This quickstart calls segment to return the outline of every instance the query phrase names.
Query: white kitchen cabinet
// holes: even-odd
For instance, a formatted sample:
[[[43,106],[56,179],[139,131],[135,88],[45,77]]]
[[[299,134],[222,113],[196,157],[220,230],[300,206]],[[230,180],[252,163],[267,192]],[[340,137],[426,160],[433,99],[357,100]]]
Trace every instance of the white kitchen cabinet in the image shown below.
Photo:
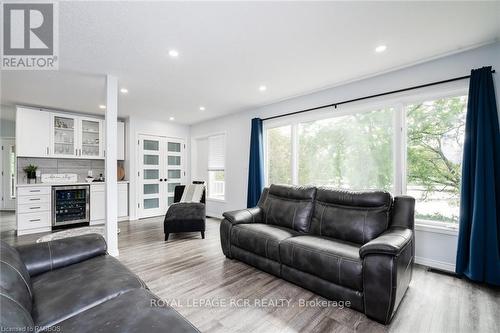
[[[17,194],[17,207],[16,211],[17,229],[17,235],[21,235],[51,231],[51,186],[34,186],[32,187],[19,187]]]
[[[105,184],[95,184],[97,185],[92,184],[90,187],[90,224],[99,224],[104,223],[105,217]]]
[[[103,147],[103,137],[102,132],[104,120],[96,118],[70,115],[68,114],[52,113],[52,126],[51,137],[53,149],[52,157],[65,157],[89,159],[95,159],[104,158]]]
[[[18,157],[50,157],[52,152],[50,146],[51,117],[50,113],[35,109],[17,107],[16,114],[16,152]]]
[[[118,218],[124,218],[128,217],[128,183],[119,183],[118,186]]]
[[[21,107],[17,107],[16,118],[16,143],[17,157],[47,157],[93,159],[103,159],[105,155],[105,138],[104,134],[105,120],[98,118],[74,114]],[[125,160],[125,123],[120,121],[117,124],[117,160]]]
[[[105,220],[105,184],[91,184],[90,197],[90,225],[100,224],[104,224]],[[127,219],[128,215],[128,183],[118,183],[118,196],[117,200],[118,208],[118,219],[123,220]]]
[[[79,142],[78,153],[78,157],[83,158],[91,158],[95,159],[100,158],[104,158],[103,147],[103,137],[102,133],[103,125],[104,121],[100,119],[85,117],[80,117],[79,120],[78,136]]]
[[[117,124],[117,160],[125,160],[125,126],[124,122],[119,121]]]
[[[78,117],[64,114],[57,114],[53,113],[51,116],[51,127],[52,157],[78,157],[79,141],[78,135],[79,125]]]
[[[125,123],[121,121],[117,121],[117,160],[125,160]],[[104,120],[102,124],[103,128],[103,143],[104,145],[105,143],[105,134],[104,129],[106,124]],[[104,152],[103,157],[104,158],[105,157],[105,153]],[[102,147],[104,148],[106,146],[105,145]]]

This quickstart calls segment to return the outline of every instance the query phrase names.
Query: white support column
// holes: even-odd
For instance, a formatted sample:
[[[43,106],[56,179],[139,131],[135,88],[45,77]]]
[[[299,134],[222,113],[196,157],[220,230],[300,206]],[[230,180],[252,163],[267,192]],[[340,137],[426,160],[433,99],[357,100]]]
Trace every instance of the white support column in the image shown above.
[[[111,75],[106,75],[106,99],[105,134],[106,138],[105,143],[105,168],[106,218],[105,222],[106,230],[106,240],[109,254],[115,256],[119,255],[118,246],[117,223],[118,197],[117,178],[117,119],[118,97],[118,82],[116,77]]]

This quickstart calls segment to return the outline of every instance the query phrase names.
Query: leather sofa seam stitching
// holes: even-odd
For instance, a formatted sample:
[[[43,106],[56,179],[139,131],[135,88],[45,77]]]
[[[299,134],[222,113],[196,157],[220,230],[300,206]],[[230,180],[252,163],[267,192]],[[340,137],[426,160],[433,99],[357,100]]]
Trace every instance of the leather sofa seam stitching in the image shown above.
[[[393,265],[391,265],[390,276],[390,287],[389,302],[392,303],[393,284],[393,280],[392,282],[393,276],[392,278],[393,272]],[[391,306],[389,305],[387,309],[386,317],[385,321],[386,323],[388,319]]]
[[[17,269],[9,263],[3,260],[0,260],[0,262],[5,264],[11,267],[21,278],[26,286],[31,297],[33,297],[31,290],[27,282],[18,269]]]
[[[319,254],[323,254],[327,256],[332,257],[336,259],[342,258],[346,261],[349,261],[355,263],[361,263],[361,260],[359,261],[355,259],[343,257],[338,255],[334,254],[324,251],[312,249],[307,247],[295,244],[292,244],[293,247],[296,247],[304,250],[310,252]]]
[[[295,221],[297,209],[297,206],[294,207],[294,212],[292,220],[292,229],[295,230]]]
[[[368,211],[375,210],[383,209],[385,210],[389,209],[385,204],[380,206],[367,207],[361,206],[353,206],[338,204],[332,203],[316,200],[315,203],[323,206],[340,208],[358,210],[366,211],[367,209]]]
[[[323,210],[321,214],[320,221],[320,236],[322,236],[322,224],[323,218],[326,208],[326,206],[323,206]]]
[[[365,211],[363,225],[362,238],[362,242],[364,245],[365,241],[365,233],[366,219],[368,211]]]
[[[12,301],[18,305],[28,316],[32,321],[33,323],[33,319],[30,312],[27,311],[27,309],[25,309],[25,307],[16,300],[10,296],[4,293],[0,292],[0,296],[2,296]]]
[[[53,268],[53,263],[51,251],[50,244],[51,242],[50,241],[48,242],[47,243],[49,254],[50,269],[52,272]]]
[[[296,199],[288,198],[277,196],[273,194],[269,194],[268,196],[270,196],[276,199],[287,201],[298,202],[311,202],[311,203],[315,201],[315,199],[314,198],[308,199]]]

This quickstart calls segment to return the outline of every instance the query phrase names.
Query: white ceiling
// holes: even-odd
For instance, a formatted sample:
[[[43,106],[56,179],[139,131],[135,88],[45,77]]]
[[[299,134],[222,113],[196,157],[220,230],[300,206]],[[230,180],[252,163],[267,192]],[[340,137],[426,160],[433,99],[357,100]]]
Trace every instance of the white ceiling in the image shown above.
[[[105,103],[105,73],[117,75],[121,86],[128,88],[129,94],[119,96],[119,116],[137,115],[153,119],[167,120],[173,115],[178,123],[190,124],[226,114],[252,108],[347,81],[414,63],[421,60],[500,39],[500,2],[252,2],[61,2],[59,7],[60,71],[2,71],[2,104],[18,103],[93,113],[104,113],[97,106]],[[384,54],[375,54],[374,47],[385,43],[388,48]],[[168,52],[173,47],[181,54],[176,60],[169,57]],[[260,84],[268,85],[265,93],[257,91]],[[198,111],[200,105],[206,106],[206,111]]]

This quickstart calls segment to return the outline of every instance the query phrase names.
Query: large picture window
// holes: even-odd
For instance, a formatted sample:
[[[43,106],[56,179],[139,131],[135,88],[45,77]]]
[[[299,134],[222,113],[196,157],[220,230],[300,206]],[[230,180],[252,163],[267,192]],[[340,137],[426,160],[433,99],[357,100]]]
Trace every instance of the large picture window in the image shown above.
[[[464,136],[467,99],[464,92],[451,97],[422,99],[409,102],[402,100],[392,101],[382,108],[343,111],[336,116],[331,115],[312,119],[307,116],[295,118],[288,124],[265,124],[266,156],[266,179],[268,184],[285,184],[330,186],[342,189],[359,190],[381,189],[389,191],[395,195],[407,194],[416,198],[416,218],[418,223],[447,223],[455,226],[458,221],[462,151]]]
[[[266,133],[267,151],[268,176],[267,174],[268,183],[281,184],[292,184],[292,126],[288,125],[287,126],[277,127],[269,129]]]
[[[423,221],[436,221],[458,223],[461,168],[465,127],[465,119],[467,100],[465,96],[425,101],[421,103],[408,105],[406,109],[407,139],[407,180],[406,193],[416,198],[416,219]]]
[[[298,124],[298,184],[327,185],[345,189],[381,189],[392,190],[392,109],[387,109],[313,121]]]

